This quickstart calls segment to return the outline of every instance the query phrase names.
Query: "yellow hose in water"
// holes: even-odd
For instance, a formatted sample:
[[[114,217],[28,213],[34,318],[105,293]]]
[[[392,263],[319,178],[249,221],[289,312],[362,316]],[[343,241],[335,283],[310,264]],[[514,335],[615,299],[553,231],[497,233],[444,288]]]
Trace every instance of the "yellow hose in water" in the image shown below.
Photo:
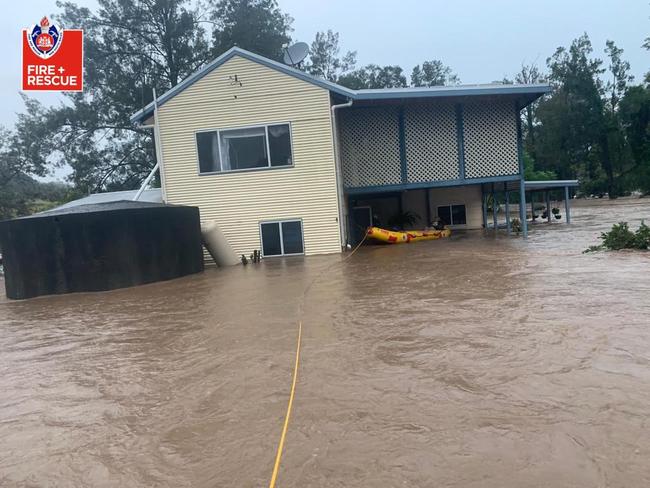
[[[295,363],[292,383],[288,405],[284,423],[280,440],[278,447],[273,471],[269,486],[269,488],[273,488],[275,487],[281,461],[282,453],[287,431],[293,403],[295,392],[299,364],[301,343],[302,322],[299,322],[297,346],[295,359]]]

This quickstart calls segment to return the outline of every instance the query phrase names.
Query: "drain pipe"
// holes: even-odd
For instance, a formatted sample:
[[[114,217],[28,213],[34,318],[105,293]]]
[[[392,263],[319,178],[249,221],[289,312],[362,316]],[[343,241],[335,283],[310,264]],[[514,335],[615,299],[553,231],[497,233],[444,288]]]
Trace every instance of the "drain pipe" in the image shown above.
[[[348,242],[347,233],[347,219],[348,213],[344,195],[342,172],[342,165],[340,156],[338,131],[336,114],[336,110],[352,106],[353,100],[349,99],[347,102],[340,104],[331,106],[331,114],[333,137],[333,144],[336,172],[337,190],[337,194],[339,210],[339,221],[341,244],[342,250],[345,250]]]
[[[144,181],[135,196],[134,195],[133,201],[138,201],[145,189],[147,188],[156,172],[159,168],[159,163],[156,163],[156,164]]]
[[[157,170],[160,170],[160,178],[162,199],[165,204],[167,202],[164,174],[163,155],[161,142],[160,138],[158,118],[158,107],[156,90],[153,87],[153,98],[154,108],[153,117],[154,121],[153,125],[143,125],[140,127],[147,129],[153,129],[155,156],[156,154],[156,164],[139,189],[133,200],[137,201],[151,181]]]

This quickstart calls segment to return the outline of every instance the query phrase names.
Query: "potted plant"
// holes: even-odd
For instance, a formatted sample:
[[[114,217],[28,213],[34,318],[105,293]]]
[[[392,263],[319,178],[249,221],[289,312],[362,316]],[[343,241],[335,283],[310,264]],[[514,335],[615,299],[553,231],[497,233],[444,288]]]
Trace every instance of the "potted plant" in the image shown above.
[[[561,219],[560,210],[558,207],[553,207],[552,210],[552,214],[554,215],[555,219]]]
[[[413,212],[408,211],[398,212],[388,219],[388,224],[392,229],[403,230],[407,227],[411,227],[415,225],[420,219],[419,215]]]

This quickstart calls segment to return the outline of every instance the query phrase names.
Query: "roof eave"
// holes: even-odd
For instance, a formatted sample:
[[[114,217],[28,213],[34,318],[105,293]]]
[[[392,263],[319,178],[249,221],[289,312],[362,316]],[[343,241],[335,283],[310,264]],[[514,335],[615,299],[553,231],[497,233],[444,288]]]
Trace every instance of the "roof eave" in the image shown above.
[[[314,77],[297,69],[291,67],[237,47],[233,47],[214,60],[188,77],[180,83],[163,94],[156,99],[159,107],[174,96],[198,81],[234,56],[239,56],[284,73],[333,92],[348,97],[352,97],[355,92],[351,90],[331,82]],[[140,123],[153,113],[155,104],[152,102],[131,116],[130,123]]]
[[[476,88],[461,87],[450,87],[449,89],[394,91],[388,90],[385,92],[360,90],[355,93],[352,98],[360,101],[423,98],[445,98],[475,96],[482,96],[521,95],[525,96],[532,101],[551,91],[550,85],[514,85],[512,86]]]

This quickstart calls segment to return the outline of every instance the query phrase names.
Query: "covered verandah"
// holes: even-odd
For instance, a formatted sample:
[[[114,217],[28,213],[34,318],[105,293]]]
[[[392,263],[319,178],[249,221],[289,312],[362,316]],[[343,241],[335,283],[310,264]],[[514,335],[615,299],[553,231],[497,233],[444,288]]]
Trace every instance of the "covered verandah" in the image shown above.
[[[501,227],[505,228],[509,235],[513,230],[512,210],[514,206],[511,202],[513,193],[518,194],[516,211],[519,215],[522,235],[527,238],[529,224],[527,207],[530,202],[530,222],[536,222],[538,216],[536,212],[540,203],[544,211],[542,216],[549,224],[555,219],[560,220],[559,207],[551,207],[552,202],[563,202],[564,208],[564,223],[571,224],[571,190],[579,185],[578,180],[549,180],[547,181],[512,181],[501,184],[494,183],[482,185],[483,197],[483,222],[486,229],[491,228],[495,230]],[[500,201],[503,201],[504,213],[504,222],[499,223],[499,211],[501,206]],[[557,208],[557,213],[552,209]],[[538,196],[542,196],[541,202]]]

